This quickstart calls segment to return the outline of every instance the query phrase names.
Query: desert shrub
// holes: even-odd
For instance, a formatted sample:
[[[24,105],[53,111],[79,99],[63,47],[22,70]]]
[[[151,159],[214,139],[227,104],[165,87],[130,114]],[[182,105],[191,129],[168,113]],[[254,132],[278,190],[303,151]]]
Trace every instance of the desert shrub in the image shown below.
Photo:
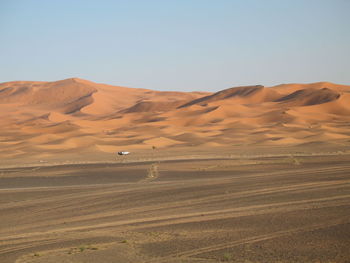
[[[232,259],[232,255],[229,253],[224,253],[222,259],[222,261],[230,261]]]

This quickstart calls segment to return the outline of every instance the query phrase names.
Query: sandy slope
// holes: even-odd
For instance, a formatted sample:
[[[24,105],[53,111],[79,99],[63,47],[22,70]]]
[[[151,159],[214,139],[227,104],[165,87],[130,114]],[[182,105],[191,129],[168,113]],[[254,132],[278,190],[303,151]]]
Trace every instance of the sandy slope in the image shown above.
[[[325,82],[309,84],[286,84],[273,87],[253,86],[232,88],[215,93],[185,92],[165,92],[112,86],[79,79],[69,79],[55,82],[7,82],[0,85],[0,262],[32,263],[111,262],[167,262],[171,263],[220,262],[349,262],[350,230],[350,178],[349,152],[350,132],[350,87]],[[117,158],[112,152],[129,149],[133,154]]]
[[[1,119],[0,141],[1,151],[0,156],[3,160],[17,158],[49,158],[59,155],[110,152],[126,149],[144,149],[191,146],[286,145],[327,143],[341,145],[350,145],[350,86],[340,85],[324,82],[308,84],[285,84],[273,87],[253,86],[232,88],[215,93],[186,92],[164,92],[113,86],[95,83],[85,80],[74,78],[53,82],[33,82],[25,81],[0,83],[0,105]]]

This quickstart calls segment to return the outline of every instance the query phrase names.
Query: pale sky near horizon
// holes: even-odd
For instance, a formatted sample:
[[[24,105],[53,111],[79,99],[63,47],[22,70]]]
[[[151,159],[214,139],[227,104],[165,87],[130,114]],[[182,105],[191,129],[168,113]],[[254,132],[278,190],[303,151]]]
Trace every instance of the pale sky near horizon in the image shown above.
[[[195,90],[216,91],[234,86],[260,84],[268,86],[284,83],[303,83],[325,81],[350,85],[350,0],[168,0],[91,1],[87,0],[0,0],[0,82],[19,80],[35,80],[52,81],[73,77],[77,77],[108,84],[150,89],[191,91]]]

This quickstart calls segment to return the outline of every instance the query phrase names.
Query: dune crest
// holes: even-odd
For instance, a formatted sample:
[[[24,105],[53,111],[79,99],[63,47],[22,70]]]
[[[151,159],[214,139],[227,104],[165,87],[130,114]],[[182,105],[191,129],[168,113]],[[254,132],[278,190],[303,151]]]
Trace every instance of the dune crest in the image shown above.
[[[57,154],[95,152],[113,152],[119,149],[145,149],[175,147],[255,145],[287,145],[329,143],[349,146],[350,138],[350,86],[322,82],[307,84],[284,84],[272,87],[266,87],[259,85],[229,88],[215,93],[203,92],[165,92],[107,85],[76,78],[51,82],[29,81],[15,81],[0,84],[0,104],[2,128],[0,134],[1,158],[52,156]]]

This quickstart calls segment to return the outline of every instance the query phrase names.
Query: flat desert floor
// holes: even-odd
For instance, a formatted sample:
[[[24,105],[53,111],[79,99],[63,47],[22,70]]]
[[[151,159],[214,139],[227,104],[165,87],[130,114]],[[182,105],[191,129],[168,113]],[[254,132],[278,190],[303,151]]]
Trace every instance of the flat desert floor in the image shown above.
[[[266,148],[258,150],[221,150],[213,153],[209,150],[174,152],[170,150],[147,152],[120,157],[111,155],[107,161],[85,162],[81,160],[70,163],[57,160],[42,161],[35,163],[1,165],[0,173],[0,262],[67,263],[126,263],[167,262],[171,263],[206,262],[350,262],[350,150],[322,149],[315,151],[288,148],[275,150]]]

